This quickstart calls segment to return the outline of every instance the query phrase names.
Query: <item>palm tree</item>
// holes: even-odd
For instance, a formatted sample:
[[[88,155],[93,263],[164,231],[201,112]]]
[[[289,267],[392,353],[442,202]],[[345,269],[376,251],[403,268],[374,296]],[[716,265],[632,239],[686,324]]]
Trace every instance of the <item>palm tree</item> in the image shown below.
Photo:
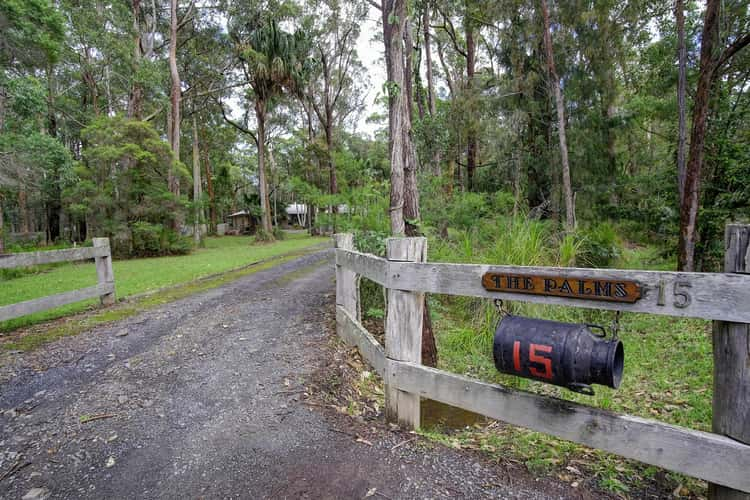
[[[254,30],[246,40],[239,45],[239,57],[242,62],[245,75],[253,93],[255,111],[257,122],[258,172],[262,219],[262,228],[271,238],[272,230],[265,160],[266,125],[269,106],[275,98],[287,92],[296,92],[310,71],[312,62],[309,58],[309,43],[304,34],[298,30],[294,34],[283,31],[275,20],[270,20],[264,25]]]

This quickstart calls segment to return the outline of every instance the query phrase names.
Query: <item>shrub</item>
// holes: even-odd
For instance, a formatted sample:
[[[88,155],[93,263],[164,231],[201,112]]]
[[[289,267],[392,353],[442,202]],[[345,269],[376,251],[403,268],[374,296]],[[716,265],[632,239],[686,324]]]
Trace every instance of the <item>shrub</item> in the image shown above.
[[[505,191],[499,191],[494,194],[492,201],[492,205],[494,209],[498,215],[509,215],[512,211],[515,204],[515,199],[512,193]]]
[[[576,266],[583,243],[582,239],[576,235],[571,233],[568,233],[563,235],[561,240],[560,240],[558,252],[558,265],[565,267],[571,267]]]
[[[134,254],[140,256],[158,255],[161,249],[161,233],[164,227],[160,224],[154,224],[147,222],[135,222],[132,227],[132,246]]]
[[[264,228],[259,227],[256,231],[254,241],[257,243],[270,243],[275,241],[274,234],[267,232]]]
[[[593,267],[609,267],[621,254],[621,245],[615,230],[613,226],[608,222],[604,222],[590,227],[579,232],[581,242],[579,252],[578,251],[580,263]]]
[[[388,233],[377,231],[356,231],[354,234],[355,248],[359,251],[365,253],[370,253],[384,258],[386,250],[385,240],[389,237]]]
[[[273,236],[275,240],[284,240],[286,237],[286,233],[279,227],[277,226],[273,228]]]
[[[463,193],[455,193],[447,212],[447,220],[451,227],[462,229],[468,229],[475,225],[477,221],[487,216],[490,210],[486,197],[482,194],[469,192]]]
[[[168,255],[177,255],[189,253],[192,247],[189,239],[181,236],[175,231],[160,224],[155,224],[141,221],[131,225],[132,241],[131,256],[140,257],[148,257]]]

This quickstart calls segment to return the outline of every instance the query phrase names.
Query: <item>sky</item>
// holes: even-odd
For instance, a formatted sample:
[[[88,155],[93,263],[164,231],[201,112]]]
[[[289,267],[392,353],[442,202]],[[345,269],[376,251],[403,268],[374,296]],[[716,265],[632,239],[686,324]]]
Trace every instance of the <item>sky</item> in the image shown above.
[[[381,107],[375,104],[375,100],[380,93],[386,80],[386,70],[383,58],[384,47],[382,41],[374,40],[375,36],[381,33],[381,28],[378,22],[381,14],[379,10],[370,5],[366,22],[361,27],[361,31],[357,46],[357,51],[360,59],[367,70],[369,78],[368,94],[365,101],[366,109],[362,116],[362,122],[358,127],[358,131],[371,135],[382,126],[374,123],[367,123],[366,118],[372,114],[386,111]]]

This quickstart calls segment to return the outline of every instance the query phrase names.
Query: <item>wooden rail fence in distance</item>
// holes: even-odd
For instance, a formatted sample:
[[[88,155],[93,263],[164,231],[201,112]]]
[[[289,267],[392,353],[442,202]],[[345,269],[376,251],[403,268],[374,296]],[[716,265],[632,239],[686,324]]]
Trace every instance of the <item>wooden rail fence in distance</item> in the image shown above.
[[[436,400],[506,422],[709,481],[711,499],[750,498],[750,369],[750,273],[750,226],[729,225],[726,232],[725,273],[699,273],[425,263],[426,241],[422,238],[388,239],[386,259],[354,251],[353,235],[336,234],[337,334],[350,345],[356,345],[364,358],[384,377],[387,418],[411,429],[420,426],[419,397]],[[714,370],[713,433],[702,432],[635,416],[619,414],[559,399],[520,391],[431,368],[421,366],[421,296],[424,292],[458,295],[699,318],[714,320]],[[639,282],[642,296],[637,302],[605,302],[578,298],[489,291],[482,286],[482,276],[487,272]],[[385,349],[359,322],[358,276],[366,277],[388,289]]]
[[[98,283],[94,286],[48,296],[4,306],[0,306],[0,321],[4,321],[89,299],[99,297],[102,305],[112,305],[115,301],[115,282],[112,264],[110,244],[108,238],[93,238],[93,247],[0,255],[0,269],[6,269],[53,263],[94,259],[95,261]]]

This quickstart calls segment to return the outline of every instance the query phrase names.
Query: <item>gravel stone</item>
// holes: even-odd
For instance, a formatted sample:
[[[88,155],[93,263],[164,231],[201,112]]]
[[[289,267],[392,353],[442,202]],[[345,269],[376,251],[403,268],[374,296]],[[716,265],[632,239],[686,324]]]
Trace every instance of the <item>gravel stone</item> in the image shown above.
[[[381,420],[355,419],[318,404],[307,393],[314,375],[335,368],[332,350],[335,293],[333,252],[327,248],[109,325],[61,339],[30,352],[11,356],[0,352],[0,408],[13,408],[34,395],[36,406],[26,419],[13,419],[15,410],[7,410],[0,429],[0,453],[21,452],[24,460],[50,472],[37,479],[46,483],[28,491],[28,472],[20,471],[10,480],[0,481],[0,498],[58,499],[137,498],[141,499],[228,498],[364,498],[370,491],[375,498],[405,499],[418,498],[602,498],[580,485],[575,490],[564,483],[531,477],[523,466],[491,463],[471,453],[423,443],[422,439],[402,444],[413,435],[394,429]],[[13,436],[28,435],[30,445],[13,444]],[[101,417],[81,424],[81,416]],[[6,461],[0,464],[0,473],[13,464]]]

